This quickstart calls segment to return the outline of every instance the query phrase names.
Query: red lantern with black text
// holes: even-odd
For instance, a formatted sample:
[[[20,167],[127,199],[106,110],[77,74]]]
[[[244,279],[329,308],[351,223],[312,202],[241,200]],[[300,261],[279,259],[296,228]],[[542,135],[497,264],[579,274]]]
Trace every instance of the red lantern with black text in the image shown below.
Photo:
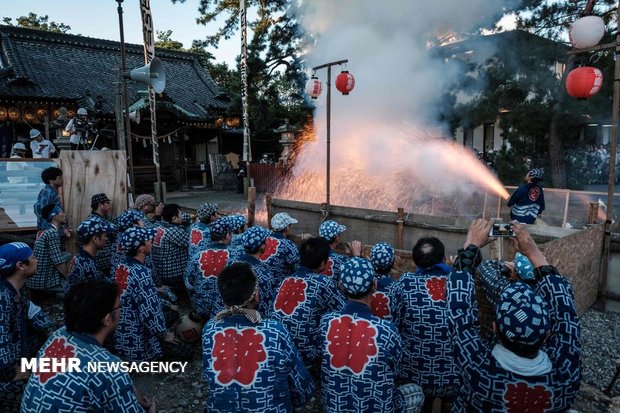
[[[322,83],[316,76],[312,76],[307,82],[305,86],[306,93],[313,99],[317,99],[317,98],[322,92]]]
[[[570,96],[580,99],[588,99],[597,93],[602,86],[603,78],[602,72],[598,68],[586,66],[584,67],[580,67],[573,70],[568,74],[566,81],[566,89]]]
[[[355,85],[355,80],[354,76],[347,71],[343,71],[337,76],[335,84],[337,89],[344,95],[348,95],[350,91],[352,91]]]

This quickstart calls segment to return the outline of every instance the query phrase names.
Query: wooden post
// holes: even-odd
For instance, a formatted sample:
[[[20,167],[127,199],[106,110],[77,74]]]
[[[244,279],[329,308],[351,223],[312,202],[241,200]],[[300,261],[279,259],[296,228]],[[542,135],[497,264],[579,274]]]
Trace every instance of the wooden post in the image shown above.
[[[271,220],[273,216],[272,199],[272,194],[268,192],[265,196],[265,206],[267,214],[267,226],[270,227]]]
[[[321,203],[321,223],[325,221],[326,220],[328,216],[327,207],[327,203]]]
[[[404,209],[402,208],[398,208],[397,211],[397,225],[398,223],[397,232],[397,248],[402,250],[404,242],[403,238],[404,232]]]
[[[254,187],[249,187],[248,190],[248,227],[254,226],[255,221],[256,201],[256,188]]]
[[[595,202],[590,202],[589,205],[589,210],[587,222],[589,224],[594,224],[597,222],[598,218],[598,212],[599,204]]]

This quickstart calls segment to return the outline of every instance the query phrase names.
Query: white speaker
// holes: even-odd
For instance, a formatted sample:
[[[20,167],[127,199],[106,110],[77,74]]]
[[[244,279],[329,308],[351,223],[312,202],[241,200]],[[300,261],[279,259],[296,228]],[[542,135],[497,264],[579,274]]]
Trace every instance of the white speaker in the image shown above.
[[[159,58],[153,58],[153,60],[147,65],[132,70],[124,76],[129,79],[150,85],[156,93],[160,93],[164,90],[166,82],[166,76],[163,64]]]
[[[129,116],[130,120],[137,124],[139,124],[141,119],[140,115],[140,111],[137,110],[135,111],[130,112]]]

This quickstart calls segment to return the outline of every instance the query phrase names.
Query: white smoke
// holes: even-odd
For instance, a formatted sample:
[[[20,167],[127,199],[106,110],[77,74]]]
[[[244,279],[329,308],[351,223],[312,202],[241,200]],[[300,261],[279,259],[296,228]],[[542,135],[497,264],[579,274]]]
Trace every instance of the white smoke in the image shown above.
[[[331,129],[331,164],[334,172],[341,168],[364,168],[375,176],[387,177],[406,170],[418,179],[451,182],[455,188],[468,179],[461,171],[449,171],[439,153],[453,146],[446,142],[445,146],[425,145],[428,135],[441,136],[440,125],[434,124],[442,95],[453,82],[458,74],[427,50],[427,43],[446,33],[475,33],[484,28],[492,28],[514,1],[480,0],[455,1],[451,0],[311,0],[302,2],[299,17],[304,29],[315,37],[315,45],[305,58],[309,68],[329,62],[348,59],[347,69],[356,77],[356,87],[348,96],[342,96],[335,87],[335,79],[341,69],[338,65],[332,68]],[[316,101],[315,123],[318,141],[306,147],[297,159],[296,172],[306,171],[323,172],[325,168],[326,96],[324,84],[323,93]],[[326,81],[328,69],[320,69],[316,74],[322,81]]]

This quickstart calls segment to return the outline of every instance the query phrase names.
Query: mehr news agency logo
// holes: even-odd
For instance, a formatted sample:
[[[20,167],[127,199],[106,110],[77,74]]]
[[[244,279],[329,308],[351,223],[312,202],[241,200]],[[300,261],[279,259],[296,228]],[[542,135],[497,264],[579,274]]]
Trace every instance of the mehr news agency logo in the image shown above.
[[[180,362],[174,361],[170,362],[154,361],[128,362],[130,361],[88,361],[85,366],[81,364],[81,360],[75,357],[61,358],[54,357],[48,358],[43,358],[21,358],[21,372],[42,373],[49,374],[81,372],[96,373],[161,373],[185,373],[188,362]]]

